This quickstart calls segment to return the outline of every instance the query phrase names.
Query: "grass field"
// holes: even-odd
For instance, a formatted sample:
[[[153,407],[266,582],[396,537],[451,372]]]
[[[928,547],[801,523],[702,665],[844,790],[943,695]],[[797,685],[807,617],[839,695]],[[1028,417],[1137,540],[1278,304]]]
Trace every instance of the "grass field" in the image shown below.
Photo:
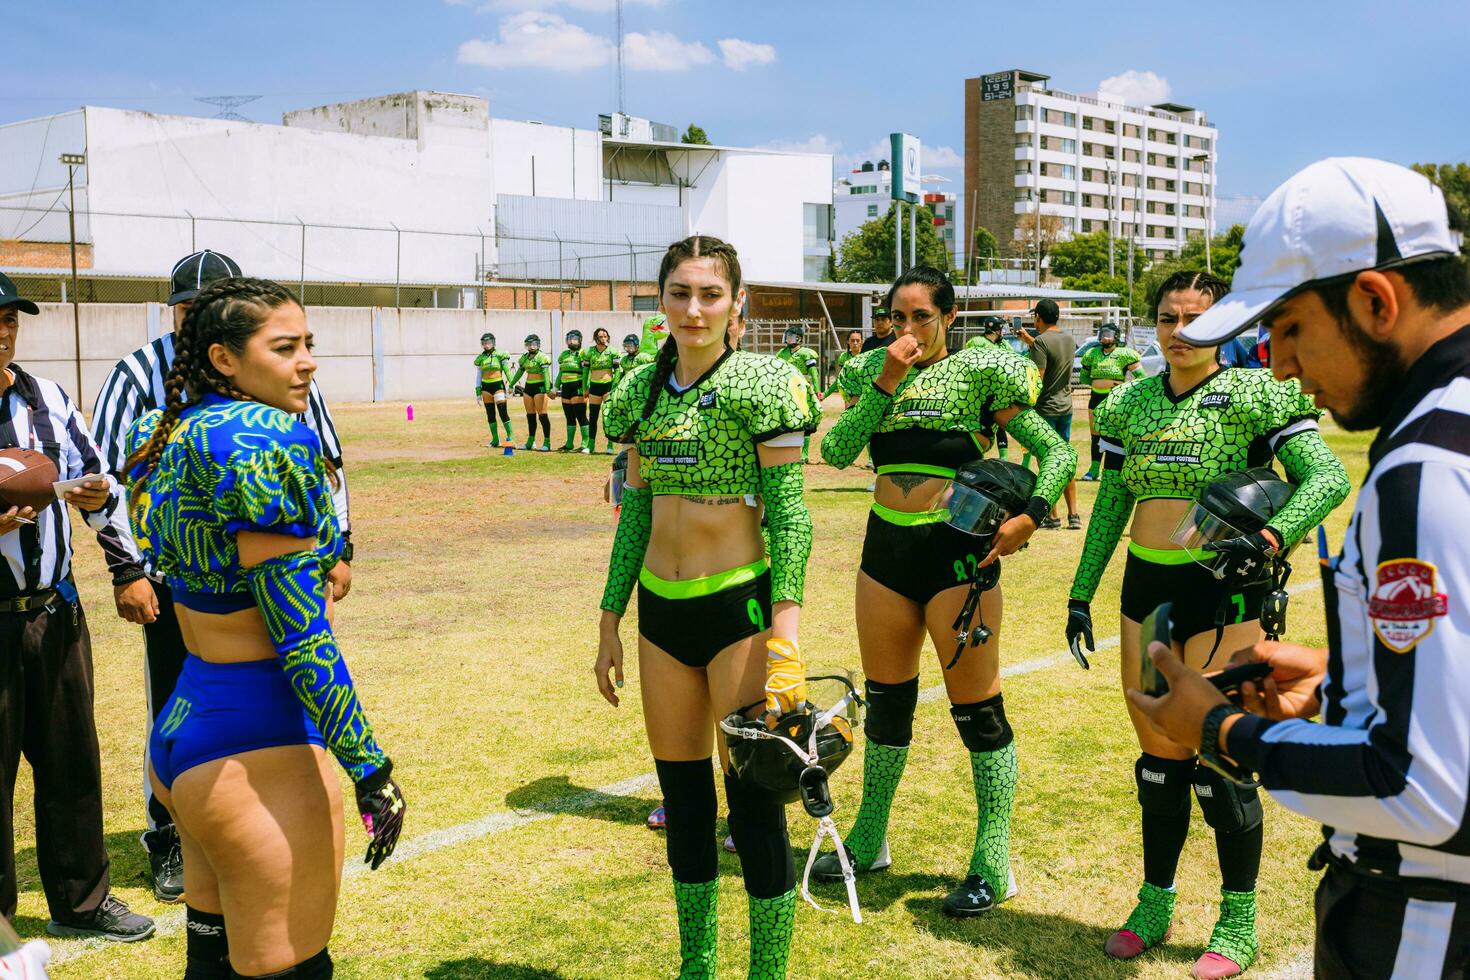
[[[406,423],[402,406],[340,406],[336,412],[348,459],[357,558],[353,594],[338,608],[337,629],[366,706],[411,805],[396,857],[377,873],[357,874],[364,837],[355,821],[348,828],[349,864],[331,950],[341,977],[653,978],[672,974],[678,947],[662,838],[642,825],[658,796],[636,699],[612,710],[597,694],[592,678],[597,615],[614,518],[600,497],[609,459],[487,450],[483,411],[467,399],[416,405],[416,421]],[[890,833],[895,865],[859,884],[865,924],[798,906],[792,977],[1174,977],[1186,975],[1213,926],[1219,884],[1212,836],[1197,816],[1181,867],[1173,941],[1129,965],[1106,960],[1100,946],[1130,908],[1142,873],[1132,772],[1137,750],[1119,693],[1116,646],[1098,651],[1092,672],[1080,671],[1062,647],[1065,600],[1083,535],[1038,532],[1029,551],[1007,563],[1003,663],[1014,671],[1005,688],[1022,766],[1012,848],[1020,895],[979,921],[955,922],[939,913],[939,900],[966,867],[975,828],[968,762],[939,692],[940,664],[926,660],[913,750]],[[136,910],[159,917],[160,935],[129,947],[54,940],[58,977],[146,978],[179,976],[183,965],[182,911],[155,903],[144,881],[140,771],[146,724],[140,630],[117,619],[96,543],[78,534],[78,574],[94,641],[107,829],[114,887]],[[809,664],[860,668],[851,606],[871,474],[812,465],[806,474],[816,532],[801,631]],[[1251,976],[1297,971],[1311,944],[1312,875],[1303,864],[1317,837],[1316,827],[1268,802],[1261,892],[1263,951]],[[17,796],[21,935],[40,936],[47,916],[35,865],[27,773]],[[727,976],[743,975],[746,950],[745,904],[736,858],[722,854],[721,964]],[[1292,638],[1322,643],[1321,592],[1310,588],[1292,600]],[[861,762],[856,754],[832,780],[842,830],[850,823],[859,797]],[[1099,640],[1115,633],[1121,556],[1097,596]],[[1357,484],[1364,470],[1367,439],[1329,432]],[[799,807],[791,807],[792,842],[804,853],[815,827]],[[841,886],[822,886],[824,905],[842,906]],[[1349,512],[1344,505],[1329,523],[1338,542]],[[1305,555],[1296,582],[1315,582],[1314,564]],[[636,659],[630,656],[627,696],[637,693]],[[1088,511],[1096,484],[1082,484],[1082,510]],[[628,617],[624,639],[633,650],[634,616]],[[1075,436],[1085,460],[1085,424]]]

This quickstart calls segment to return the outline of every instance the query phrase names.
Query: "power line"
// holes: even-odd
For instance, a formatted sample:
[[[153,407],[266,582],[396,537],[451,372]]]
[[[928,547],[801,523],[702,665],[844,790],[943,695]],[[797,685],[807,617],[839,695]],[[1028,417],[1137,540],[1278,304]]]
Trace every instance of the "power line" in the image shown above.
[[[219,110],[214,118],[237,121],[252,121],[234,111],[239,107],[262,98],[262,95],[222,95],[218,96],[196,97],[195,101],[218,106]]]

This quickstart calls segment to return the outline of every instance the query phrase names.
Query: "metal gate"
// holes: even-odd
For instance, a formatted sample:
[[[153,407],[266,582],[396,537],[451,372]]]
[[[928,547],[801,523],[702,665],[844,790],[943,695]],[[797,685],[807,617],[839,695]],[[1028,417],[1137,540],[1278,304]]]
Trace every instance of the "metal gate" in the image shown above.
[[[817,351],[823,385],[827,384],[835,367],[835,362],[839,352],[825,318],[810,319],[751,319],[746,321],[746,333],[742,341],[742,349],[750,352],[773,355],[784,347],[783,335],[790,327],[799,327],[804,333],[803,345]]]

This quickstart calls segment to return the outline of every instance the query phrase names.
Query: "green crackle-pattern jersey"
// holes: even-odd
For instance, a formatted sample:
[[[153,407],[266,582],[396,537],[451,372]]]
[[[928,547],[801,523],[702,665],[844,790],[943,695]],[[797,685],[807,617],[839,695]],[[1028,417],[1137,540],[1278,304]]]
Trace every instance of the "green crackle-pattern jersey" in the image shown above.
[[[600,373],[607,376],[598,380],[605,382],[615,379],[619,361],[619,356],[610,346],[600,349],[595,346],[583,349],[581,356],[582,363],[590,382],[594,373]]]
[[[502,382],[510,372],[510,357],[506,352],[497,351],[483,352],[476,356],[474,363],[480,370],[482,383],[486,384]]]
[[[536,384],[548,382],[550,378],[551,358],[544,352],[538,351],[534,353],[527,352],[521,355],[517,362],[517,371],[511,383],[512,387],[519,383],[523,375],[529,384]]]
[[[607,437],[615,443],[635,443],[640,459],[640,473],[654,494],[741,495],[759,493],[758,444],[784,433],[810,431],[816,427],[809,408],[809,384],[790,366],[765,355],[727,351],[705,375],[683,393],[666,384],[649,419],[640,422],[656,365],[637,366],[606,399],[602,416]]]
[[[619,357],[619,369],[618,380],[632,373],[636,367],[645,364],[652,364],[656,359],[656,355],[640,351],[633,354],[624,354]]]
[[[844,350],[838,355],[831,383],[821,396],[824,400],[839,388],[841,376],[847,366],[857,355],[848,350]]]
[[[582,350],[565,349],[558,356],[558,373],[556,382],[557,386],[568,385],[581,385],[584,377]]]
[[[969,338],[965,345],[965,349],[984,349],[993,348],[1030,361],[1028,356],[1015,350],[1003,340],[992,342],[988,340],[983,336]]]
[[[810,408],[814,415],[819,414],[820,380],[819,358],[816,352],[807,347],[798,347],[794,349],[783,347],[774,356],[790,365],[809,382]]]
[[[891,398],[875,386],[889,349],[877,348],[854,357],[838,380],[843,395],[855,401],[822,440],[822,459],[839,468],[850,465],[868,443],[879,473],[907,472],[950,477],[960,464],[979,458],[995,438],[995,413],[1014,407],[1022,408],[1005,429],[1042,461],[1035,493],[1053,505],[1075,473],[1076,454],[1033,409],[1040,385],[1039,373],[1030,360],[989,347],[961,349],[928,366],[911,368]]]
[[[1321,412],[1295,381],[1277,382],[1268,369],[1223,368],[1182,396],[1170,393],[1167,373],[1130,382],[1112,391],[1095,412],[1095,424],[1106,463],[1070,597],[1090,602],[1136,502],[1156,498],[1196,500],[1206,485],[1221,476],[1279,460],[1296,489],[1288,505],[1270,524],[1287,546],[1294,545],[1348,496],[1350,486],[1345,470],[1322,439],[1317,425]]]
[[[1141,356],[1130,348],[1116,344],[1111,351],[1106,351],[1099,345],[1088,350],[1081,358],[1079,383],[1092,386],[1095,391],[1110,390],[1105,388],[1098,388],[1093,385],[1093,381],[1109,381],[1120,382],[1126,380],[1129,375],[1139,371]]]

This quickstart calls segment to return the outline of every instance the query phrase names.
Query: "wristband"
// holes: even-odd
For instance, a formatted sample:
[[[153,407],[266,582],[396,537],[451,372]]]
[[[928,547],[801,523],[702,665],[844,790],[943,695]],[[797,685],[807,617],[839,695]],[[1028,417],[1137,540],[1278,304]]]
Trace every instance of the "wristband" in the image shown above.
[[[1241,784],[1249,784],[1254,782],[1253,775],[1250,771],[1227,760],[1221,753],[1219,747],[1219,735],[1223,721],[1230,716],[1244,713],[1243,709],[1233,704],[1218,704],[1205,715],[1201,728],[1199,756],[1202,763],[1234,782]]]
[[[349,564],[353,561],[354,551],[354,545],[350,540],[346,540],[339,557],[340,562]]]
[[[124,586],[146,577],[146,572],[140,567],[134,567],[115,574],[112,579],[112,583],[115,588]]]

